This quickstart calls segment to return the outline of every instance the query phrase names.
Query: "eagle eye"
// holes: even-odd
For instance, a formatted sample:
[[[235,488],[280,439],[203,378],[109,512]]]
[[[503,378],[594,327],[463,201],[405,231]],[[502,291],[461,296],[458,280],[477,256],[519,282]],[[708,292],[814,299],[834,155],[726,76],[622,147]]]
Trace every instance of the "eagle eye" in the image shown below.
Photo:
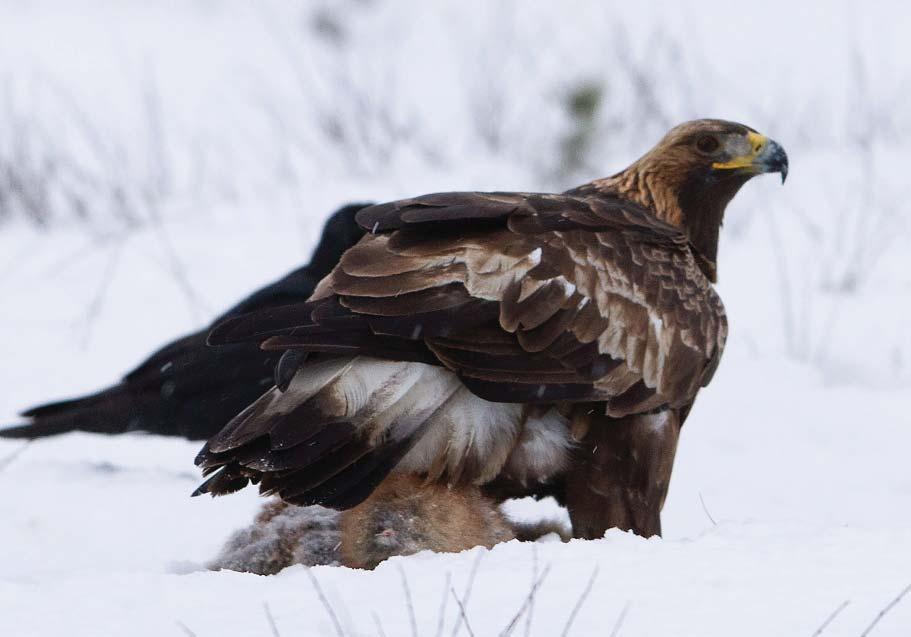
[[[716,137],[710,135],[706,135],[699,138],[696,143],[698,150],[704,153],[714,153],[720,147],[720,143]]]

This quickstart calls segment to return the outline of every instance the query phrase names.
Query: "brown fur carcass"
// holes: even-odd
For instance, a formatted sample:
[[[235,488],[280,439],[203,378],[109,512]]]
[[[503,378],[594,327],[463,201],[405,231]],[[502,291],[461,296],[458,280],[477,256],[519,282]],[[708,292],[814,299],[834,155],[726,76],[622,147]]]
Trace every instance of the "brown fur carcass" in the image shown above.
[[[552,533],[564,540],[569,535],[559,522],[544,522],[537,524],[516,524],[509,521],[492,500],[484,496],[477,487],[450,488],[439,484],[428,484],[413,476],[397,474],[384,481],[363,503],[341,513],[317,505],[300,507],[276,500],[267,503],[251,526],[235,533],[209,567],[270,575],[296,563],[307,566],[334,565],[371,569],[390,557],[409,555],[426,550],[437,552],[458,552],[478,546],[489,548],[498,543],[514,539],[533,540]]]

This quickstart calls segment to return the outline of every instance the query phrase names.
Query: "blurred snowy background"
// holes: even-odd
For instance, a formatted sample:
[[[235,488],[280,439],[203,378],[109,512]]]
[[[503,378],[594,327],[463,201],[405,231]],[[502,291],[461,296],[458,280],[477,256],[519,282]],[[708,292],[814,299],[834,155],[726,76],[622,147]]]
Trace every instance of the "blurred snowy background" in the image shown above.
[[[325,215],[346,201],[396,198],[440,190],[557,190],[613,173],[651,146],[670,126],[695,116],[740,120],[783,143],[792,161],[789,182],[758,178],[729,207],[719,258],[720,289],[732,325],[725,360],[684,430],[660,542],[611,535],[602,543],[540,546],[540,563],[553,562],[553,582],[544,584],[531,634],[558,634],[595,563],[602,564],[598,581],[570,634],[601,634],[627,608],[619,635],[811,634],[844,600],[850,603],[824,634],[856,636],[911,579],[911,482],[905,452],[911,442],[911,419],[905,406],[911,381],[911,185],[906,164],[911,148],[911,10],[901,3],[755,2],[581,2],[332,0],[299,2],[0,0],[0,423],[33,403],[85,392],[109,383],[164,341],[199,326],[246,293],[307,259]],[[73,435],[27,447],[0,442],[0,623],[8,634],[52,634],[63,627],[78,634],[215,634],[270,634],[260,603],[267,600],[287,634],[333,634],[303,571],[272,578],[222,574],[174,575],[210,558],[230,531],[247,521],[258,502],[252,492],[217,502],[192,501],[194,444],[132,436],[118,439]],[[317,569],[343,613],[346,634],[377,634],[370,612],[382,615],[387,635],[407,634],[397,566],[387,564],[369,575]],[[500,631],[528,593],[532,549],[509,544],[484,558],[469,612],[478,635]],[[474,556],[396,559],[409,573],[423,634],[434,634],[445,571],[464,587]],[[873,634],[908,634],[911,602],[890,612]],[[456,623],[454,602],[446,615],[448,635]],[[54,612],[38,612],[49,597],[59,602]]]

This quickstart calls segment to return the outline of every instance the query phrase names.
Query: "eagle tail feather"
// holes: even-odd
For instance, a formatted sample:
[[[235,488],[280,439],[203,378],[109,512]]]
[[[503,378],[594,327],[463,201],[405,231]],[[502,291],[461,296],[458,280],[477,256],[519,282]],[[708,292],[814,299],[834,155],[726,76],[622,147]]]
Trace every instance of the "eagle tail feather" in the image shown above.
[[[423,435],[427,421],[459,387],[457,377],[439,367],[410,362],[392,362],[363,357],[328,359],[300,369],[283,393],[274,387],[235,419],[203,448],[196,460],[205,472],[216,473],[196,491],[216,495],[232,492],[249,481],[259,482],[262,494],[277,493],[286,501],[302,505],[319,504],[336,508],[351,508],[367,497]]]

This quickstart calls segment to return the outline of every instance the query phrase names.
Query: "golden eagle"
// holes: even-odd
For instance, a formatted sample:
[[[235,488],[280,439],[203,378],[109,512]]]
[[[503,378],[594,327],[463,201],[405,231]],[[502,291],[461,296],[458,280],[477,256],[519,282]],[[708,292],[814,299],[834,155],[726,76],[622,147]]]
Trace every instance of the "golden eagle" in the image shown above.
[[[575,537],[599,537],[613,525],[647,535],[660,533],[660,512],[667,489],[680,428],[700,388],[712,379],[728,332],[723,306],[713,287],[719,231],[726,206],[744,183],[761,172],[788,173],[787,157],[780,145],[743,124],[701,119],[674,127],[655,147],[623,171],[559,194],[458,192],[434,194],[368,207],[357,214],[357,222],[369,232],[318,285],[308,302],[261,310],[225,321],[210,334],[211,344],[257,342],[263,349],[292,352],[282,386],[266,392],[205,445],[196,461],[210,477],[196,492],[216,495],[236,491],[250,482],[292,504],[318,504],[345,510],[360,503],[393,471],[451,484],[478,483],[501,493],[546,492],[553,484],[568,508]],[[310,353],[310,361],[298,367],[300,352]]]

